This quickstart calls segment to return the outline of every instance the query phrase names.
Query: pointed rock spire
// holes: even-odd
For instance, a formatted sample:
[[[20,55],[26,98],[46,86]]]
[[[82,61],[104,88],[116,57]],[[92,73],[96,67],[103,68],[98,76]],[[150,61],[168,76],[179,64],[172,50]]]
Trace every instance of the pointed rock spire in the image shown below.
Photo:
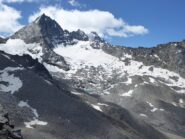
[[[61,43],[58,41],[61,41],[62,42],[64,34],[64,32],[63,30],[57,22],[44,14],[41,15],[41,16],[37,18],[37,19],[27,26],[26,26],[15,33],[11,38],[16,39],[21,39],[25,41],[27,43],[39,43],[45,40],[49,41],[49,43],[56,43],[54,42]]]

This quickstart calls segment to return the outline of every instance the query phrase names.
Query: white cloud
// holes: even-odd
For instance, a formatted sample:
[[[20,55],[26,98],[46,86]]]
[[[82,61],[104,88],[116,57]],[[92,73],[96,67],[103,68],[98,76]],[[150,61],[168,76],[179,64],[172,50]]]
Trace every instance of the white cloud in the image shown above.
[[[21,13],[15,9],[4,4],[0,2],[0,34],[9,34],[14,32],[21,28],[22,26],[19,22],[18,20],[21,18]]]
[[[80,29],[86,32],[87,33],[91,33],[89,32],[94,31],[98,33],[99,35],[104,36],[105,36],[128,37],[136,35],[140,35],[147,34],[148,32],[148,28],[147,30],[144,26],[138,25],[131,25],[127,24],[124,20],[120,18],[116,18],[112,13],[106,11],[94,10],[85,11],[75,10],[66,10],[62,8],[58,8],[53,6],[50,6],[46,7],[41,7],[40,10],[29,17],[29,22],[33,21],[34,20],[43,13],[44,13],[54,19],[60,24],[63,29],[66,29],[70,31],[74,31],[78,29]]]
[[[68,2],[71,6],[76,7],[84,7],[86,5],[81,4],[76,0],[68,0]]]

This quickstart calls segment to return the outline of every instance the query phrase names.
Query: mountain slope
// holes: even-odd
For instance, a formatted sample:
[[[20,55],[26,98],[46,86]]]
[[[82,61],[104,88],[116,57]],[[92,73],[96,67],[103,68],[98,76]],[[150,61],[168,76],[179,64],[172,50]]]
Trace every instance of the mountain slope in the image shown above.
[[[39,123],[46,126],[37,126],[31,131],[23,127],[24,135],[29,138],[36,138],[40,137],[51,138],[81,138],[102,138],[118,138],[122,139],[126,138],[135,139],[133,138],[144,139],[161,139],[177,137],[185,138],[185,100],[184,55],[185,49],[184,41],[170,43],[151,48],[131,48],[119,46],[114,46],[108,43],[100,37],[94,32],[87,34],[80,30],[72,32],[63,29],[53,20],[45,15],[40,16],[34,22],[15,33],[6,43],[0,45],[0,50],[15,56],[9,58],[10,61],[2,60],[1,63],[5,65],[2,69],[5,73],[14,71],[19,71],[19,78],[24,81],[22,85],[18,79],[16,81],[19,88],[13,96],[20,101],[23,106],[28,106],[26,102],[30,105],[31,113],[29,112],[24,120],[17,119],[16,114],[10,111],[20,123],[27,121],[26,127],[32,126],[27,119],[32,119],[32,124]],[[20,68],[20,61],[24,63],[27,61],[31,61],[37,65],[28,66],[28,64],[24,65],[28,71]],[[12,59],[17,63],[16,68],[6,69]],[[13,88],[10,92],[16,91],[13,86],[4,87],[6,90]],[[39,117],[35,115],[37,120],[33,119],[35,109],[38,111]],[[2,53],[2,57],[7,58],[7,54]],[[25,56],[24,54],[30,55],[32,57]]]
[[[121,126],[112,119],[108,118],[90,107],[79,99],[72,95],[67,90],[67,85],[61,83],[54,80],[47,71],[44,67],[35,60],[31,59],[31,57],[26,55],[22,56],[13,56],[2,52],[0,53],[1,61],[0,59],[1,69],[1,91],[0,104],[3,106],[4,110],[8,111],[11,119],[18,127],[22,129],[22,133],[24,138],[32,139],[35,138],[71,138],[75,139],[96,138],[122,138],[120,139],[129,138],[142,138],[141,135],[135,133],[131,134],[129,132],[133,129],[128,126],[124,124]],[[124,127],[126,130],[121,129]]]

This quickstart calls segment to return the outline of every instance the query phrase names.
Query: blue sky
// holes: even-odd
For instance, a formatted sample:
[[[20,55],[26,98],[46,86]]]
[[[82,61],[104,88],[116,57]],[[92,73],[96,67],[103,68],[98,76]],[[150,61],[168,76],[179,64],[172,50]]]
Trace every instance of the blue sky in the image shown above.
[[[46,11],[48,7],[55,7],[56,12],[61,13],[59,12],[66,13],[67,11],[67,15],[70,15],[69,11],[76,9],[79,10],[72,15],[83,15],[78,17],[83,17],[82,21],[88,20],[93,18],[97,23],[99,25],[95,26],[92,22],[92,28],[99,28],[96,30],[110,42],[114,44],[135,47],[142,46],[147,47],[151,47],[157,44],[166,43],[170,41],[180,41],[185,39],[185,10],[184,6],[185,4],[185,0],[75,0],[45,0],[37,1],[32,0],[28,2],[22,2],[28,0],[21,0],[21,2],[14,2],[17,0],[0,0],[1,5],[5,5],[19,12],[20,18],[17,13],[17,18],[12,20],[16,20],[16,25],[11,26],[18,26],[17,29],[27,24],[33,20],[37,15],[41,14],[42,11]],[[8,26],[6,31],[0,29],[1,34],[13,33],[15,30]],[[79,26],[80,27],[84,28],[84,24],[78,22],[78,26],[74,25],[69,26],[69,30],[75,29]],[[52,14],[51,16],[59,22],[61,26],[63,25],[62,21],[59,21],[60,17],[59,14],[57,15]],[[70,19],[65,17],[64,20],[67,20],[66,24],[63,26],[68,29],[68,26],[66,26]],[[103,26],[106,26],[105,22],[106,20],[108,24],[112,23],[111,25],[104,28]],[[93,16],[83,16],[85,11],[90,11],[86,14]],[[101,20],[103,13],[106,17],[105,20]],[[88,31],[90,28],[85,27],[84,31]],[[2,9],[0,5],[0,16]],[[40,6],[46,8],[41,10]],[[0,17],[0,20],[3,21],[3,18]],[[90,20],[87,24],[91,24]],[[104,13],[105,10],[109,13]],[[33,16],[31,21],[30,16]],[[92,11],[97,9],[99,11]],[[2,27],[6,28],[4,24]],[[7,30],[11,28],[11,31]],[[12,21],[10,20],[6,19],[8,21]],[[1,28],[1,22],[0,25]]]

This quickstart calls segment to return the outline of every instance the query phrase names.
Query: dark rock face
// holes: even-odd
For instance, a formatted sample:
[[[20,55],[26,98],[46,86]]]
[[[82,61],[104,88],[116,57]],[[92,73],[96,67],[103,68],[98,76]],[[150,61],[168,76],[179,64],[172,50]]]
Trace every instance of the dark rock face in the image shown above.
[[[79,40],[88,41],[89,39],[87,35],[82,31],[80,30],[76,30],[78,31],[74,31],[70,33],[71,39],[71,40],[75,39]]]
[[[21,131],[19,130],[14,129],[14,125],[10,124],[10,122],[9,117],[7,113],[6,114],[2,114],[1,112],[0,117],[0,138],[3,139],[22,139]]]
[[[54,40],[55,38],[59,40],[62,35],[63,37],[64,32],[60,27],[55,21],[48,17],[43,14],[43,15],[37,18],[34,22],[29,25],[24,27],[17,32],[12,36],[10,37],[13,39],[21,39],[25,41],[27,43],[34,43],[32,42],[38,43],[42,42],[44,40],[48,41],[49,43],[54,42]]]
[[[0,44],[3,43],[7,42],[6,41],[6,39],[0,37]]]
[[[88,40],[88,36],[82,31],[81,30],[70,32],[66,30],[63,30],[57,22],[44,14],[39,17],[32,23],[30,25],[26,26],[14,34],[11,38],[14,39],[18,38],[23,40],[27,43],[32,43],[34,42],[39,43],[44,40],[45,42],[46,40],[49,46],[48,47],[52,48],[57,44],[62,44],[66,45],[75,44],[74,39],[87,41]]]
[[[33,22],[38,25],[40,27],[40,31],[42,35],[42,37],[48,40],[53,43],[56,43],[57,44],[62,42],[59,42],[65,40],[64,36],[64,32],[62,28],[60,27],[58,23],[51,19],[50,17],[46,16],[44,14],[42,15]]]

